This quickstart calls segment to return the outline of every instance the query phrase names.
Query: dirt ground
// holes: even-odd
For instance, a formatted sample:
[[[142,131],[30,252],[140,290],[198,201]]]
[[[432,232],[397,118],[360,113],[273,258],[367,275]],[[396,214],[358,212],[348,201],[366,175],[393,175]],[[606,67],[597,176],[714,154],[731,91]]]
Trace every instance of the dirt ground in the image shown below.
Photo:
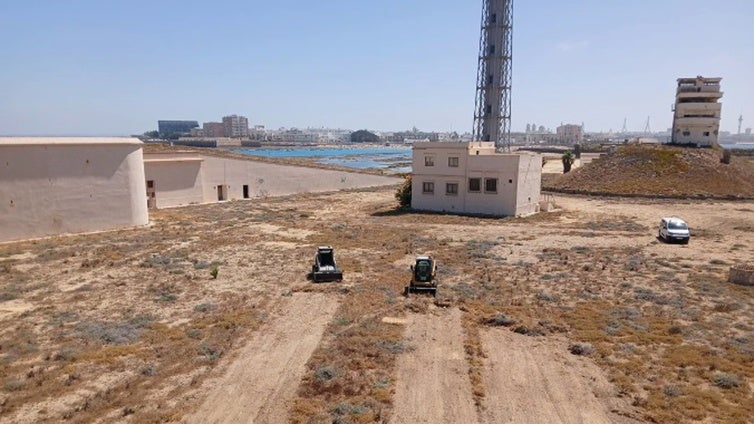
[[[479,422],[472,394],[463,344],[463,329],[461,323],[461,310],[454,308],[447,310],[435,310],[426,314],[411,314],[408,319],[405,339],[411,348],[399,357],[395,398],[395,408],[391,422],[397,424],[422,423],[472,423]]]
[[[150,228],[0,244],[0,421],[11,423],[54,422],[263,422],[326,423],[401,422],[749,422],[754,414],[754,288],[727,283],[728,267],[754,258],[754,202],[657,200],[555,196],[558,210],[523,218],[495,219],[394,211],[394,187],[231,202],[157,211]],[[439,296],[401,296],[414,255],[433,254],[440,262]],[[317,285],[305,279],[317,245],[332,244],[346,281]],[[693,229],[689,245],[667,245],[655,238],[660,216],[682,216]]]

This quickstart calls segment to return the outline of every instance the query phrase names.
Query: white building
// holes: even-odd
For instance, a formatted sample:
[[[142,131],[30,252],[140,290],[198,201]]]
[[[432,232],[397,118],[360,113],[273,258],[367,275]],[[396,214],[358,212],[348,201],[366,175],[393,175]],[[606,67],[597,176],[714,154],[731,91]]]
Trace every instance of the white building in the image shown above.
[[[231,115],[222,117],[223,133],[224,137],[230,137],[234,138],[241,137],[248,137],[249,135],[248,119],[246,117],[237,115]]]
[[[494,142],[421,142],[413,145],[412,208],[418,210],[501,216],[514,216],[525,215],[537,212],[539,207],[542,163],[541,155],[528,153],[516,154],[496,154]]]
[[[677,87],[672,133],[672,143],[679,144],[695,144],[701,146],[711,146],[718,144],[719,125],[722,104],[717,101],[724,95],[720,90],[720,78],[706,78],[699,76],[695,78],[677,78]]]
[[[145,185],[142,143],[136,138],[0,138],[0,242],[35,238],[70,233],[78,233],[139,226],[148,224],[148,213],[145,198]]]
[[[251,199],[307,192],[320,192],[367,187],[398,184],[400,179],[392,177],[344,172],[340,171],[282,165],[249,160],[223,157],[192,152],[171,151],[167,152],[144,153],[144,164],[147,194],[150,208],[161,208],[231,200]]]

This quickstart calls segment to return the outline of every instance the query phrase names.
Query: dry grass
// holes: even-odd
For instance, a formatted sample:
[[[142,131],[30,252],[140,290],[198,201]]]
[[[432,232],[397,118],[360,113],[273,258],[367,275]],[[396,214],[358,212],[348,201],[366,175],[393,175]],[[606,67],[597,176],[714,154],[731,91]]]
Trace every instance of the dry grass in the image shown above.
[[[665,196],[676,197],[711,197],[754,198],[754,167],[749,159],[733,157],[730,164],[720,163],[721,151],[712,149],[696,149],[666,146],[629,145],[620,147],[613,153],[609,153],[570,173],[543,181],[544,188],[558,191],[623,195]]]
[[[485,352],[478,335],[482,326],[499,325],[534,337],[565,336],[574,344],[592,345],[591,359],[602,367],[616,388],[614,395],[630,400],[643,419],[659,422],[744,422],[754,415],[754,294],[750,288],[725,283],[730,257],[749,252],[752,232],[741,232],[735,250],[729,234],[720,235],[721,247],[716,253],[658,249],[646,222],[633,216],[565,211],[519,219],[492,219],[394,212],[392,190],[369,190],[346,193],[310,195],[159,211],[150,229],[0,245],[0,306],[12,305],[19,310],[0,316],[0,381],[0,421],[23,415],[39,422],[117,420],[126,416],[138,422],[176,421],[197,402],[187,401],[218,364],[232,359],[236,347],[268,317],[278,299],[294,291],[324,291],[343,299],[308,365],[288,419],[295,422],[381,422],[390,418],[398,354],[411,354],[400,326],[382,323],[381,317],[425,312],[434,300],[422,295],[405,300],[400,294],[409,277],[408,265],[416,254],[430,254],[439,259],[441,285],[436,305],[458,307],[463,311],[464,343],[475,398],[480,406],[486,393],[481,374]],[[332,244],[345,275],[345,283],[314,285],[304,280],[316,245]],[[210,273],[212,263],[220,269],[215,280]],[[705,243],[718,243],[711,230]],[[549,244],[549,238],[570,241]]]

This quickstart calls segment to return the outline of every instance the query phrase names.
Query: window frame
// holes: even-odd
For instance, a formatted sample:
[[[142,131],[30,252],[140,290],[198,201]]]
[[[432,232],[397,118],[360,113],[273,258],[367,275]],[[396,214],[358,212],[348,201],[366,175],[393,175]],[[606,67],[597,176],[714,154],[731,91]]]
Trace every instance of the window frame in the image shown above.
[[[434,182],[432,181],[426,181],[422,182],[422,194],[434,194]]]
[[[425,155],[424,158],[424,163],[425,167],[434,167],[434,159],[435,159],[433,155]]]
[[[459,184],[456,182],[447,182],[446,185],[446,193],[444,193],[448,196],[457,196],[459,193]],[[451,191],[451,187],[455,187],[455,191]]]
[[[482,191],[482,178],[480,177],[470,177],[468,180],[468,192],[471,193],[481,193]],[[472,189],[471,183],[473,179],[474,180],[476,181],[478,185],[476,190]]]
[[[458,168],[459,166],[459,157],[458,157],[450,156],[452,157],[448,157],[448,167],[454,168]]]
[[[497,194],[498,192],[498,178],[485,178],[484,181],[484,192],[486,193],[493,194]],[[489,183],[491,182],[494,181],[494,190],[490,190],[489,187]]]

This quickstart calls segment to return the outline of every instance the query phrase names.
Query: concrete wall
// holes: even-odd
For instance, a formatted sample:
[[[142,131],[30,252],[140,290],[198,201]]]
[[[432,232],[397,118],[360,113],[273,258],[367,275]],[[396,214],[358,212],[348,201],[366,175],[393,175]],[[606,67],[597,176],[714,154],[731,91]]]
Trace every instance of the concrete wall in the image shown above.
[[[493,143],[470,143],[415,143],[413,155],[412,209],[422,210],[503,216],[513,216],[534,213],[538,205],[541,183],[541,156],[537,154],[495,154]],[[424,193],[424,183],[434,183],[434,193]],[[448,193],[447,184],[457,184],[458,193]],[[475,191],[470,188],[472,178],[479,181],[479,190]],[[488,190],[487,180],[496,180],[495,191]],[[458,167],[449,166],[449,158],[458,158]],[[432,158],[433,166],[427,166],[426,157]]]
[[[201,169],[202,159],[194,156],[183,158],[145,158],[144,164],[145,170],[145,178],[147,182],[152,182],[154,195],[154,207],[159,208],[170,207],[205,202],[204,198]],[[148,192],[153,191],[148,188]]]
[[[143,160],[141,143],[134,139],[21,138],[0,138],[0,241],[11,241],[70,233],[87,232],[144,225],[148,223]]]
[[[255,161],[189,153],[170,152],[166,153],[150,153],[145,155],[146,175],[154,181],[157,207],[180,206],[195,203],[209,203],[219,201],[218,186],[222,192],[224,200],[238,200],[244,198],[244,185],[250,199],[293,194],[307,192],[317,192],[397,184],[401,182],[400,178],[273,164]]]

